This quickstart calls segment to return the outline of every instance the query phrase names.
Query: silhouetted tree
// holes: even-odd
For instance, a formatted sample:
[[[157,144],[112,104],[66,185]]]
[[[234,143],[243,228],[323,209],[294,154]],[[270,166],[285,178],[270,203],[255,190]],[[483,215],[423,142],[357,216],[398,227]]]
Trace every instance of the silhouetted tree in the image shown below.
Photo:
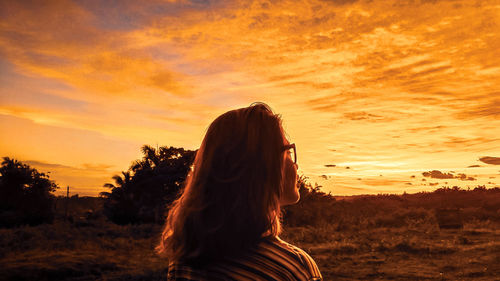
[[[35,169],[14,159],[4,157],[0,170],[0,226],[13,226],[23,224],[27,224],[34,225],[46,222],[52,222],[54,215],[53,207],[54,195],[50,193],[54,191],[58,188],[55,182],[51,181],[48,175],[39,172]]]
[[[143,158],[134,162],[127,172],[122,172],[122,176],[113,176],[115,184],[106,183],[104,187],[110,188],[112,192],[101,192],[101,196],[106,199],[104,206],[105,212],[109,219],[118,224],[149,222],[159,222],[163,221],[166,206],[172,202],[178,195],[196,155],[196,151],[186,150],[182,148],[168,147],[161,147],[157,149],[145,144],[141,149],[143,154]]]
[[[107,199],[104,205],[104,213],[113,221],[120,224],[137,221],[137,209],[136,204],[134,201],[134,196],[131,185],[131,177],[130,172],[122,172],[122,175],[115,175],[111,178],[114,180],[115,184],[108,183],[104,184],[104,187],[110,188],[112,192],[101,192],[100,195]]]

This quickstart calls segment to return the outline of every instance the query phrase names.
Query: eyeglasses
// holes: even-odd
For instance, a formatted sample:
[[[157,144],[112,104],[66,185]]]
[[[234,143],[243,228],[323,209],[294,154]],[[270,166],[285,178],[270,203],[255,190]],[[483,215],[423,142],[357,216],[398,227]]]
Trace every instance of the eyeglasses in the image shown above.
[[[294,143],[286,145],[283,147],[283,151],[289,150],[287,151],[292,155],[290,155],[294,160],[294,164],[297,164],[297,158],[296,147]]]

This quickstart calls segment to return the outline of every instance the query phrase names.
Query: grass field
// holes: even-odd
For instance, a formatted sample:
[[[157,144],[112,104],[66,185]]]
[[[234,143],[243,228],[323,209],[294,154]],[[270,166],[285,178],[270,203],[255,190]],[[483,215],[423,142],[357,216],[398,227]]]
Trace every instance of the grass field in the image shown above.
[[[434,221],[416,221],[400,227],[367,227],[361,223],[346,229],[334,223],[320,227],[288,227],[282,235],[283,239],[307,250],[317,262],[325,280],[500,280],[500,226],[486,220],[465,223],[464,228],[457,230],[440,230]],[[154,254],[153,250],[161,230],[159,225],[137,225],[119,226],[108,222],[101,218],[93,221],[76,221],[72,223],[62,221],[31,227],[20,227],[12,229],[0,229],[0,280],[164,280],[166,273],[166,262]]]
[[[384,195],[353,197],[346,200],[336,200],[323,193],[306,193],[297,205],[290,206],[285,209],[283,239],[304,249],[316,260],[325,280],[500,280],[500,189],[488,190],[479,188],[474,190],[442,189],[432,193],[423,193],[412,195]],[[107,220],[102,214],[102,199],[73,197],[68,200],[59,197],[56,206],[56,220],[51,224],[0,229],[0,280],[166,280],[167,261],[154,254],[154,248],[160,236],[161,226],[157,224],[117,225]],[[63,220],[65,212],[68,205],[68,220]],[[460,227],[455,229],[445,229],[444,226]]]
[[[364,230],[341,232],[322,228],[319,232],[312,229],[289,229],[284,237],[306,250],[315,258],[326,280],[500,280],[500,227],[486,223],[466,224],[462,230],[440,230],[436,227],[429,226],[413,227],[362,229]]]

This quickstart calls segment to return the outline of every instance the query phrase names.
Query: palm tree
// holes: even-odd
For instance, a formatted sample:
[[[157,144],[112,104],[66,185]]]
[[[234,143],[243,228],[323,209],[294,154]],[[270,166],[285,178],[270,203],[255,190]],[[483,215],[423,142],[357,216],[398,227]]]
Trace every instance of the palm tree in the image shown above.
[[[102,186],[111,189],[111,192],[100,192],[100,196],[102,197],[109,198],[113,192],[115,192],[119,190],[127,190],[130,185],[131,181],[131,175],[129,171],[125,172],[122,171],[123,178],[119,175],[115,175],[111,178],[115,181],[115,184],[110,183],[106,183]]]
[[[104,184],[104,187],[109,188],[111,192],[101,192],[100,195],[105,198],[105,209],[109,218],[117,223],[140,222],[160,222],[165,212],[166,206],[175,199],[179,192],[185,179],[196,154],[196,151],[184,150],[183,148],[167,147],[161,147],[157,149],[148,145],[144,145],[141,149],[143,155],[142,159],[134,161],[129,170],[121,175],[117,175],[113,176],[114,184],[110,183]]]
[[[161,162],[160,155],[156,149],[155,148],[148,145],[141,146],[141,150],[143,154],[144,155],[142,159],[138,160],[135,161],[132,165],[130,169],[131,170],[135,172],[140,171],[151,170],[158,166]]]
[[[109,183],[104,184],[104,187],[111,189],[111,192],[101,192],[100,196],[106,199],[104,206],[104,211],[111,220],[119,224],[124,224],[130,222],[137,222],[137,205],[134,199],[133,184],[131,173],[127,171],[122,173],[122,175],[115,175],[111,178],[115,181],[115,184]]]

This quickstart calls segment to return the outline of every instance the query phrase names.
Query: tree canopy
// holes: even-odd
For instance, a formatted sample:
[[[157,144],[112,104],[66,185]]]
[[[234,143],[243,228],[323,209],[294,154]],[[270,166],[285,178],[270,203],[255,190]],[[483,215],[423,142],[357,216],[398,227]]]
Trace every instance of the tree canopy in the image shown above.
[[[22,224],[28,224],[33,225],[46,222],[52,222],[54,215],[53,207],[54,197],[53,192],[58,188],[57,184],[49,178],[49,175],[39,172],[35,169],[14,159],[8,157],[4,157],[0,169],[0,226],[12,226]]]
[[[110,192],[101,192],[100,195],[105,198],[104,211],[108,218],[114,222],[120,224],[148,222],[162,222],[166,210],[166,206],[176,198],[180,191],[196,155],[196,151],[186,150],[182,148],[168,147],[160,147],[157,149],[145,144],[142,148],[143,158],[138,160],[134,161],[128,170],[118,175],[113,176],[114,183],[106,183],[103,187],[110,188]]]

